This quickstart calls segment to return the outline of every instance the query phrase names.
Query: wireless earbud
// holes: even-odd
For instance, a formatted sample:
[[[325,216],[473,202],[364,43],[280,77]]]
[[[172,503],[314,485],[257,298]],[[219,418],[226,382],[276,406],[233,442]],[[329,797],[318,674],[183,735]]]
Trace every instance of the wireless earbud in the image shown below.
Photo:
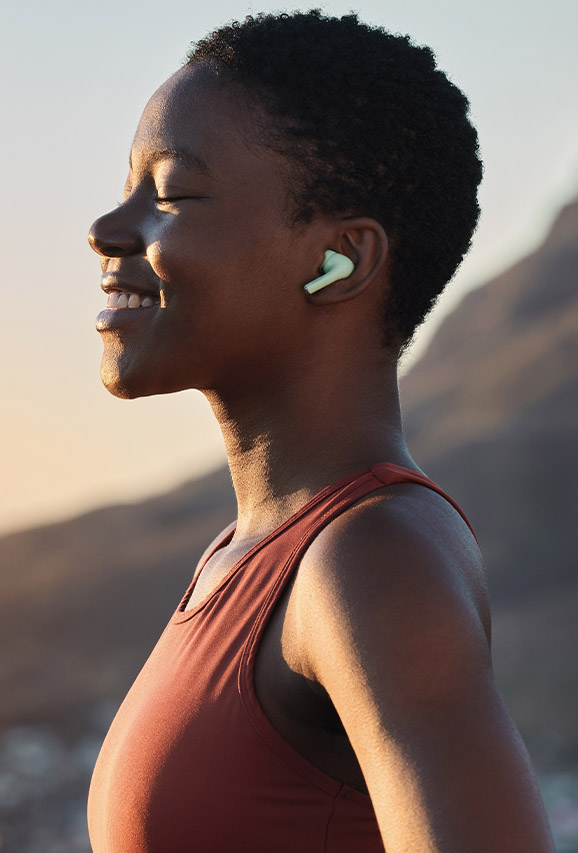
[[[309,294],[315,293],[335,281],[346,278],[352,273],[355,267],[354,263],[346,256],[328,249],[325,253],[325,258],[322,267],[323,275],[315,279],[304,286],[305,291]]]

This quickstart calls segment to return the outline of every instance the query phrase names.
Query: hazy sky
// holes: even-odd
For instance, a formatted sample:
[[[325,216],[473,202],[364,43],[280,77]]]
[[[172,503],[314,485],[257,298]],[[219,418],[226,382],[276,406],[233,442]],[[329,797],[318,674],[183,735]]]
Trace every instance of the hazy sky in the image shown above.
[[[204,3],[149,0],[52,1],[34,0],[11,4],[0,13],[0,52],[3,120],[0,140],[3,168],[2,240],[3,296],[1,351],[2,385],[0,531],[65,516],[99,504],[150,494],[215,465],[223,458],[219,433],[201,396],[193,391],[169,397],[126,402],[111,398],[100,386],[98,373],[101,345],[93,323],[104,302],[99,287],[99,262],[87,247],[86,234],[93,218],[114,206],[122,194],[132,134],[149,94],[182,62],[189,43],[221,23],[253,11],[280,9],[278,4]],[[474,4],[459,0],[376,3],[369,0],[353,6],[363,19],[433,46],[441,67],[468,93],[487,169],[481,194],[483,215],[472,253],[416,345],[418,352],[437,321],[465,292],[534,247],[561,205],[578,194],[578,112],[576,108],[578,5],[574,0],[500,0]],[[352,9],[351,3],[322,3],[325,12],[342,15]]]

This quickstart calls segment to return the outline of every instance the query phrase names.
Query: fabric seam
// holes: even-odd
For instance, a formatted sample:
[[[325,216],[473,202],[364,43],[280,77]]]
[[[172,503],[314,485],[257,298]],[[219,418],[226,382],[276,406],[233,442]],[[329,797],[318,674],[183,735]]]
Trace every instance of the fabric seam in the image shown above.
[[[336,793],[333,799],[330,812],[327,821],[325,829],[325,835],[323,849],[323,853],[328,853],[328,846],[329,831],[330,825],[335,813],[336,808],[337,798],[340,796],[343,789],[343,785]]]

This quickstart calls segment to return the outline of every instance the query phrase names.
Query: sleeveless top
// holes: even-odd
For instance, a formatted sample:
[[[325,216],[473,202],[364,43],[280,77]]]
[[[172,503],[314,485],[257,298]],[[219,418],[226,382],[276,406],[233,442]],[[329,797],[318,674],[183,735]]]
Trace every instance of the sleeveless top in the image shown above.
[[[443,495],[463,515],[455,503],[429,479],[408,469],[386,463],[355,473],[327,487],[248,552],[229,572],[206,599],[189,611],[184,610],[202,565],[120,708],[107,735],[94,770],[88,804],[89,831],[94,853],[230,853],[234,850],[267,853],[383,853],[383,846],[369,796],[325,774],[303,757],[271,726],[254,692],[253,675],[257,649],[270,615],[311,541],[332,520],[365,495],[394,483],[419,483]],[[207,558],[231,540],[232,528],[227,528]]]

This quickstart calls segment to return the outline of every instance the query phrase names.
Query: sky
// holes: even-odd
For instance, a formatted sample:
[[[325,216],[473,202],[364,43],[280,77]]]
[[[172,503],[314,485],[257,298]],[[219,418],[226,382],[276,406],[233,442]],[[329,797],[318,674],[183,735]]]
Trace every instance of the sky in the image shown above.
[[[222,23],[259,11],[305,9],[309,6],[215,0],[211,3],[147,0],[101,0],[98,4],[75,0],[5,4],[0,15],[0,79],[3,126],[0,142],[3,182],[0,241],[3,271],[0,370],[3,409],[0,424],[0,533],[60,519],[100,505],[139,499],[214,468],[225,460],[221,439],[207,404],[197,391],[132,401],[113,399],[99,384],[101,344],[93,325],[103,305],[98,261],[85,240],[91,222],[121,198],[132,136],[143,107],[155,88],[181,64],[190,43]],[[331,2],[318,5],[329,15],[357,11],[362,20],[405,34],[435,49],[440,67],[467,93],[480,137],[486,175],[481,190],[482,219],[470,254],[415,343],[404,368],[418,358],[441,319],[468,291],[538,246],[560,206],[578,196],[578,110],[576,106],[578,4],[573,0],[486,0],[483,5],[457,0],[394,0],[385,4],[369,0],[358,4]]]

